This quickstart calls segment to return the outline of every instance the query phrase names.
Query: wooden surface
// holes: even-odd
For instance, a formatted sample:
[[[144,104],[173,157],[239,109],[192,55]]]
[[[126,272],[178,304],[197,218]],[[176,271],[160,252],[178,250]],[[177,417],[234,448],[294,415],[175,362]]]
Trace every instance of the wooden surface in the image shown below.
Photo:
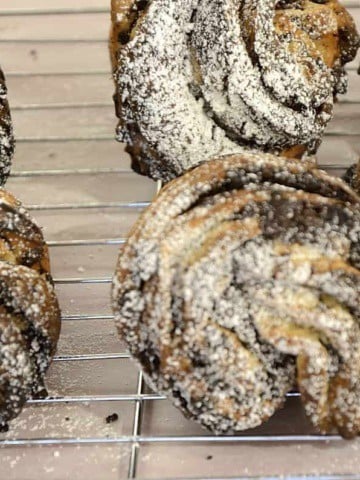
[[[75,240],[118,239],[126,235],[141,209],[101,204],[149,201],[155,193],[154,183],[131,172],[123,147],[114,141],[115,119],[111,96],[113,91],[106,40],[109,27],[108,0],[0,0],[0,62],[7,75],[10,99],[18,144],[11,178],[7,186],[27,204],[35,207],[33,213],[51,244]],[[119,246],[99,245],[51,246],[51,256],[54,276],[58,279],[57,289],[64,317],[57,361],[53,364],[48,379],[49,393],[73,399],[67,403],[28,405],[5,438],[15,440],[52,440],[52,445],[41,448],[35,445],[28,448],[14,445],[0,449],[0,480],[113,480],[127,477],[132,448],[130,443],[120,443],[123,436],[132,436],[135,401],[100,401],[98,396],[134,395],[137,389],[137,369],[127,358],[87,359],[75,356],[115,355],[124,354],[124,348],[117,336],[110,316],[108,283],[80,284],[77,279],[108,279],[113,273]],[[168,444],[151,442],[140,447],[138,461],[138,478],[238,477],[273,475],[359,474],[359,441],[302,442],[293,440],[290,445],[283,442],[221,444],[202,442]],[[322,165],[338,165],[330,171],[339,174],[360,156],[360,78],[355,75],[355,62],[351,65],[349,93],[341,100],[319,155]],[[166,400],[145,401],[142,433],[144,437],[209,435],[196,425],[186,420]],[[285,410],[253,434],[298,435],[312,433],[297,400],[292,399]],[[351,10],[360,25],[360,1],[346,2],[357,7]],[[120,416],[117,422],[107,425],[104,418],[115,412]],[[106,440],[110,443],[81,444],[93,438]],[[87,13],[70,14],[68,10],[85,8]],[[96,394],[98,401],[85,400]],[[76,315],[91,317],[77,321]],[[68,174],[75,169],[80,172]]]

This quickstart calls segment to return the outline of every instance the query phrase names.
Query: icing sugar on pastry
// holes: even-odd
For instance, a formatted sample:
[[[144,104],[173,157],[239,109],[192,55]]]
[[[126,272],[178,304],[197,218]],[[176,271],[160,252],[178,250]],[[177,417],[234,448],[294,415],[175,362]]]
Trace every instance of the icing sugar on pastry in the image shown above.
[[[0,68],[0,186],[4,185],[10,172],[11,161],[14,153],[14,142],[13,129],[10,114],[9,105],[7,99],[7,90],[3,73]]]
[[[275,0],[244,1],[228,0],[154,0],[150,2],[115,0],[113,4],[113,57],[117,89],[115,97],[119,119],[118,139],[127,143],[136,169],[157,179],[168,180],[203,161],[218,155],[242,151],[249,147],[277,153],[290,151],[291,156],[315,152],[332,112],[334,96],[345,89],[344,63],[355,56],[358,40],[354,24],[348,13],[334,0],[321,4],[307,0],[282,2]]]
[[[19,414],[27,400],[45,392],[44,377],[55,351],[60,331],[60,311],[50,275],[49,254],[41,231],[17,199],[5,190],[0,189],[0,431],[8,429],[8,422]]]
[[[217,434],[235,432],[261,425],[283,404],[286,395],[296,384],[301,392],[305,410],[313,423],[323,433],[337,432],[349,438],[360,432],[360,311],[358,299],[360,292],[360,216],[359,197],[341,181],[316,169],[310,164],[264,154],[243,154],[224,157],[204,163],[168,184],[138,220],[120,254],[113,284],[113,307],[119,332],[155,389],[168,395],[185,414]]]

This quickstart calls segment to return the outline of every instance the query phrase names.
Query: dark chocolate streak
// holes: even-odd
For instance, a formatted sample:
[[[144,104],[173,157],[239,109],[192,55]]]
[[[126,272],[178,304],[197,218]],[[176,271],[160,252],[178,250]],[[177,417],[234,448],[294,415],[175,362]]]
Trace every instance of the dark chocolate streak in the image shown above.
[[[343,64],[355,57],[359,39],[352,18],[335,2],[323,7],[299,0],[268,1],[260,3],[243,0],[236,5],[228,0],[205,2],[157,0],[128,2],[119,0],[113,4],[114,35],[112,39],[117,56],[114,67],[116,114],[118,118],[117,139],[127,144],[127,152],[132,156],[132,168],[138,173],[166,182],[212,157],[253,149],[300,158],[315,153],[320,144],[324,129],[332,115],[333,101],[337,94],[346,92],[346,76]],[[329,47],[334,57],[328,66],[322,50],[327,33],[340,40]],[[306,14],[314,24],[313,32],[306,28]],[[164,35],[163,41],[158,42],[158,31]],[[298,41],[293,38],[297,31],[296,24],[300,33]],[[118,42],[113,40],[118,35]]]
[[[15,143],[10,112],[9,105],[7,99],[7,89],[5,81],[5,76],[0,68],[0,144],[0,187],[5,184],[10,172],[11,161],[14,153]]]
[[[44,376],[54,352],[60,327],[60,316],[57,302],[52,287],[52,280],[48,268],[48,251],[41,231],[18,201],[7,192],[3,190],[0,203],[0,285],[0,430],[6,431],[7,423],[19,414],[28,398],[46,394],[44,383]]]
[[[259,425],[277,410],[296,383],[306,391],[302,400],[315,427],[324,432],[335,430],[347,437],[355,436],[360,427],[356,398],[359,387],[358,374],[360,355],[359,307],[360,283],[360,199],[342,182],[306,164],[265,155],[233,155],[205,163],[167,185],[139,220],[121,254],[113,291],[114,311],[118,327],[132,354],[141,364],[153,387],[172,396],[174,404],[187,415],[216,433],[234,432]],[[330,379],[307,376],[302,363],[308,349],[300,342],[313,342],[331,362]],[[333,379],[338,376],[346,382],[348,402],[340,403],[342,389]],[[329,396],[315,389],[323,380],[328,382]],[[254,364],[248,359],[256,358],[253,377],[248,376]],[[320,406],[327,401],[330,414]]]
[[[11,382],[14,372],[10,371],[1,371],[2,362],[0,361],[0,400],[0,426],[4,427],[9,421],[19,414],[22,407],[31,394],[36,394],[44,389],[43,382],[44,374],[48,367],[49,363],[54,347],[50,339],[45,333],[41,324],[37,325],[24,310],[27,308],[20,297],[15,299],[11,290],[16,286],[12,283],[19,281],[10,277],[0,278],[0,304],[6,311],[6,315],[0,315],[0,324],[6,325],[10,321],[17,328],[20,335],[18,346],[26,357],[31,369],[28,380],[31,385],[31,391],[20,382]],[[0,338],[4,338],[0,343],[0,360],[2,356],[2,349],[7,346],[5,333],[0,329]],[[14,338],[8,338],[9,342],[14,342]]]

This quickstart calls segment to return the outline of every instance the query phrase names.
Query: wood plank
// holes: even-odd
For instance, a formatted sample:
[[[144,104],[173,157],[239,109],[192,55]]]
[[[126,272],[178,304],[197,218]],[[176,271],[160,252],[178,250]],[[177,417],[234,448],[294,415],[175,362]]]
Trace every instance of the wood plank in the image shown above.
[[[13,170],[20,171],[29,170],[65,169],[103,168],[117,168],[130,169],[130,159],[128,155],[124,153],[124,145],[117,142],[113,139],[107,141],[67,142],[40,142],[26,143],[18,142],[16,148],[15,157],[13,163]]]
[[[20,417],[12,423],[10,432],[6,435],[1,435],[0,438],[29,438],[27,439],[46,438],[51,431],[53,438],[92,438],[98,435],[98,438],[112,438],[124,435],[130,435],[132,426],[131,419],[133,405],[129,401],[123,404],[119,402],[114,402],[114,404],[107,402],[95,402],[87,404],[83,403],[44,405],[29,405],[24,411]],[[111,424],[106,424],[106,417],[114,412],[118,413],[118,421]],[[28,479],[28,475],[22,477]],[[40,480],[45,477],[39,477]]]
[[[110,284],[106,284],[102,285],[56,285],[56,291],[62,311],[63,315],[78,315],[82,314],[91,315],[95,315],[100,313],[103,315],[111,315],[110,298]],[[90,383],[88,388],[91,388]]]
[[[339,104],[335,106],[334,113],[334,117],[327,127],[326,134],[334,134],[353,135],[360,134],[360,110],[359,105],[355,104]]]
[[[339,101],[340,103],[345,101],[348,102],[355,102],[359,103],[360,101],[360,76],[354,71],[350,71],[352,72],[348,72],[348,92],[344,95],[339,95]],[[360,107],[358,104],[357,108],[359,109]]]
[[[15,72],[21,72],[27,74],[33,74],[63,72],[67,72],[71,73],[78,72],[111,72],[110,62],[107,47],[103,43],[85,44],[77,43],[41,44],[28,42],[25,47],[15,43],[3,44],[0,43],[0,52],[1,64],[4,71],[8,75]]]
[[[100,245],[98,246],[51,247],[52,265],[52,272],[55,277],[67,278],[71,277],[90,278],[106,277],[109,273],[114,271],[121,246],[117,245]]]
[[[123,202],[130,202],[140,200],[148,200],[152,198],[154,194],[154,182],[146,177],[131,172],[122,174],[113,173],[109,174],[85,175],[60,175],[55,178],[51,176],[33,179],[17,177],[9,179],[7,186],[14,194],[20,197],[24,203],[43,205],[49,204],[70,203],[82,204],[86,203]]]
[[[359,0],[355,0],[356,3],[352,4],[353,3],[348,2],[349,5],[353,5],[352,6],[347,8],[349,10],[348,11],[353,18],[358,28],[359,28],[360,22],[360,2]],[[342,1],[341,3],[346,6],[346,4],[347,2]],[[353,6],[356,5],[356,7]]]
[[[317,479],[320,475],[324,478],[331,478],[330,473],[336,475],[340,479],[345,479],[347,475],[355,476],[354,472],[358,472],[358,457],[352,453],[360,448],[360,440],[356,439],[351,444],[345,440],[341,441],[330,441],[321,446],[314,442],[286,442],[274,444],[269,443],[225,444],[227,445],[203,443],[194,445],[193,443],[179,445],[173,444],[162,444],[145,445],[140,449],[138,468],[138,478],[224,478],[229,477],[229,472],[236,474],[236,478],[266,478],[279,479],[286,478],[291,479],[308,478]],[[295,418],[290,416],[287,422],[292,423]]]
[[[16,447],[4,448],[1,454],[2,466],[2,475],[7,480],[37,480],[41,479],[52,480],[65,479],[71,470],[71,480],[84,480],[88,479],[95,480],[119,480],[119,478],[127,478],[127,473],[131,449],[129,445],[105,445],[77,445],[49,446],[45,448],[37,446],[28,448]]]
[[[67,278],[72,277],[89,278],[107,277],[109,273],[114,271],[118,255],[121,247],[118,245],[95,245],[91,246],[75,246],[51,247],[50,251],[52,260],[52,272],[55,277]]]
[[[45,17],[41,16],[26,16],[22,15],[16,16],[1,16],[0,10],[0,41],[31,41],[58,40],[75,41],[82,40],[107,42],[110,25],[110,17],[109,13],[69,15],[50,15]]]
[[[63,321],[60,341],[58,346],[57,355],[88,355],[101,354],[124,353],[126,350],[124,345],[121,341],[116,330],[114,320],[83,320]]]
[[[98,74],[97,75],[37,76],[30,77],[25,80],[23,77],[8,76],[7,83],[12,110],[15,108],[36,104],[44,106],[54,104],[81,103],[105,103],[112,106],[112,98],[114,87],[112,75]]]
[[[110,106],[108,107],[76,108],[70,108],[46,110],[14,111],[13,118],[15,133],[17,137],[35,138],[45,138],[49,137],[64,138],[90,138],[106,137],[110,139],[115,137],[116,118],[114,114],[114,108]]]
[[[114,238],[125,237],[133,226],[142,209],[133,209],[129,210],[119,209],[88,209],[64,211],[40,211],[32,212],[32,215],[43,229],[46,240],[72,240]]]
[[[46,0],[31,0],[31,2],[28,0],[1,0],[0,14],[2,9],[26,9],[30,7],[33,8],[40,8],[55,9],[60,6],[64,8],[79,7],[108,7],[110,3],[109,0],[76,0],[76,4],[74,6],[74,0],[63,0],[59,3]]]
[[[99,395],[134,394],[136,391],[137,369],[133,363],[129,359],[111,360],[80,362],[54,362],[50,368],[47,383],[49,394],[53,396],[60,395]],[[121,375],[113,375],[117,371],[121,372]]]
[[[320,165],[343,165],[344,170],[359,160],[360,156],[360,134],[359,136],[347,137],[327,137],[322,144],[318,152],[318,160]],[[331,174],[334,171],[330,170]]]

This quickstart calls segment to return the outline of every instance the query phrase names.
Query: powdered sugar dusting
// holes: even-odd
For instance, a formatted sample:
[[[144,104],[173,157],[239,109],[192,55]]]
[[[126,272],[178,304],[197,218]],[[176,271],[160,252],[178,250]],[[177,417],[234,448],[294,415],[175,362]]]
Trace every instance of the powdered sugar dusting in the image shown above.
[[[48,252],[41,231],[32,221],[29,215],[15,198],[4,190],[0,189],[0,430],[7,428],[8,421],[18,415],[27,399],[45,393],[44,376],[54,353],[60,330],[60,311],[50,278]]]
[[[360,224],[359,198],[345,184],[306,164],[266,155],[244,155],[221,158],[204,164],[168,185],[138,221],[120,255],[113,286],[113,304],[118,328],[133,355],[141,365],[149,381],[157,390],[167,393],[184,413],[216,433],[229,433],[256,426],[269,418],[283,403],[286,393],[297,384],[302,393],[305,409],[315,426],[322,432],[339,432],[346,437],[356,435],[360,429],[360,337],[358,300],[360,292],[359,248]]]
[[[7,99],[7,90],[3,73],[0,68],[0,186],[4,185],[10,173],[10,168],[14,150],[14,144],[15,144],[11,119],[9,107]]]
[[[333,57],[329,60],[323,52],[322,38],[327,35],[339,36],[340,20],[345,13],[336,1],[323,5],[305,0],[296,5],[272,0],[238,2],[234,0],[153,0],[138,14],[139,1],[113,3],[114,29],[122,24],[126,25],[128,36],[124,41],[118,39],[119,50],[115,72],[117,113],[119,117],[118,139],[127,143],[138,170],[156,179],[167,180],[210,158],[254,148],[277,153],[300,146],[299,154],[314,152],[331,117],[334,97],[344,85],[343,64],[356,54],[358,37],[350,16],[346,17],[348,25],[341,33],[342,41],[328,47],[327,52],[332,49]],[[141,18],[128,25],[129,14]]]

